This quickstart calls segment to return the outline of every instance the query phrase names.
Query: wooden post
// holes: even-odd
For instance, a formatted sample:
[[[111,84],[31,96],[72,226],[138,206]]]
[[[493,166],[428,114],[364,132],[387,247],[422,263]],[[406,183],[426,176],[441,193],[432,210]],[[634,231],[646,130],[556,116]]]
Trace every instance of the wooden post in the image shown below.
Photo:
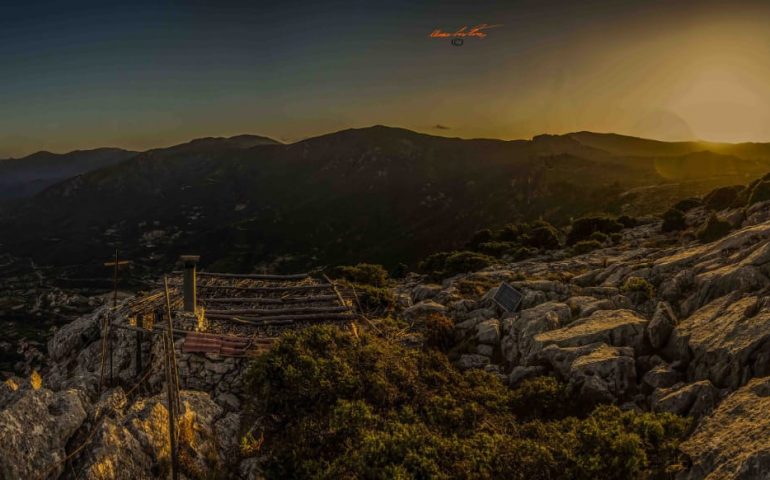
[[[103,385],[105,357],[105,354],[109,356],[109,385],[114,386],[113,355],[113,342],[112,338],[113,334],[111,326],[111,316],[115,314],[117,306],[118,282],[118,273],[120,268],[129,264],[129,262],[124,260],[119,260],[118,250],[116,249],[115,254],[115,258],[113,262],[104,262],[105,267],[114,267],[113,274],[113,309],[105,324],[102,354],[102,361],[100,387]]]
[[[171,474],[172,480],[178,480],[178,464],[176,435],[176,415],[177,409],[173,391],[173,381],[171,367],[171,360],[170,351],[173,351],[173,337],[169,338],[168,333],[162,334],[164,349],[164,363],[166,376],[167,392],[168,425],[169,435],[169,443],[171,463]]]
[[[170,345],[169,357],[171,364],[173,374],[172,378],[174,389],[176,393],[176,406],[178,410],[181,410],[180,400],[178,395],[179,389],[179,385],[178,374],[175,356],[175,352],[173,336],[172,313],[171,311],[170,296],[167,276],[164,276],[164,283],[166,302],[167,326],[167,334],[169,339]]]
[[[139,328],[136,333],[136,343],[135,364],[136,370],[135,368],[136,377],[140,377],[142,370],[142,348],[143,332]]]

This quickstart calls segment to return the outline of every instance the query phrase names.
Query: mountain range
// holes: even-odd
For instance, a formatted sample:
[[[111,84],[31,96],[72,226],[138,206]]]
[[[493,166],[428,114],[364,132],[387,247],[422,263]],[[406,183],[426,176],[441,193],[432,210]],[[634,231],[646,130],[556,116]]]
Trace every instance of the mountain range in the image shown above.
[[[530,140],[459,139],[428,135],[398,128],[376,126],[342,131],[287,144],[256,135],[201,139],[177,146],[140,152],[103,149],[59,155],[39,153],[19,160],[0,161],[3,190],[24,198],[0,208],[0,251],[32,258],[41,265],[76,266],[85,273],[102,272],[100,263],[118,248],[123,255],[149,268],[166,267],[181,253],[200,253],[205,267],[222,271],[299,270],[314,266],[369,261],[391,266],[401,262],[411,264],[434,251],[460,248],[477,229],[542,218],[560,226],[581,215],[598,212],[638,215],[660,212],[681,198],[702,194],[718,186],[744,184],[770,170],[770,144],[724,144],[701,142],[662,142],[618,135],[583,132],[561,135],[539,135]]]

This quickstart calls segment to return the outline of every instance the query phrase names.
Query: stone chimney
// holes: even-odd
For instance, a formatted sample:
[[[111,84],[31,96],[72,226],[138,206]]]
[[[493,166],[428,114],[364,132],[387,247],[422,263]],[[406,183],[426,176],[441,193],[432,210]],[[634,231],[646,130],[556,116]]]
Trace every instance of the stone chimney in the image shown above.
[[[182,255],[180,258],[184,265],[183,288],[184,301],[183,307],[183,311],[188,312],[195,313],[197,304],[196,279],[196,265],[200,258],[199,256],[193,255]]]

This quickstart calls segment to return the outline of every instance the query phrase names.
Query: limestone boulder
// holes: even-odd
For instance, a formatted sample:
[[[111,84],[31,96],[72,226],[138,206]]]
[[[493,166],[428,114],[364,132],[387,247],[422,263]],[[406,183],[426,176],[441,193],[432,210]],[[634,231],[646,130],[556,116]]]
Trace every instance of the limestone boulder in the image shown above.
[[[495,319],[489,319],[491,320],[486,320],[480,323],[476,326],[476,341],[479,343],[489,345],[497,345],[500,341],[500,321]]]
[[[666,345],[671,334],[677,323],[676,317],[670,305],[666,302],[659,302],[656,307],[655,311],[647,327],[647,336],[651,345],[655,349],[659,349]]]
[[[576,347],[599,342],[614,346],[628,346],[638,350],[642,349],[644,345],[644,332],[648,321],[631,310],[621,309],[623,310],[603,310],[597,311],[587,318],[577,320],[565,327],[535,335],[525,358],[531,358],[548,345],[552,344],[562,347]]]
[[[486,365],[490,364],[490,357],[478,354],[462,354],[457,362],[457,367],[464,370],[469,369],[483,369]]]
[[[571,318],[570,308],[566,304],[557,302],[548,302],[532,308],[523,310],[516,316],[504,319],[503,324],[504,337],[501,343],[502,353],[508,363],[513,366],[521,364],[525,354],[531,350],[535,335],[544,332],[559,328],[569,322]]]
[[[437,313],[444,314],[446,311],[446,306],[431,300],[424,300],[404,310],[403,315],[406,319],[412,320],[432,313]]]
[[[688,378],[695,380],[709,379],[716,387],[736,389],[750,378],[770,374],[770,365],[767,361],[770,354],[770,305],[765,297],[735,295],[723,297],[709,303],[687,318],[681,321],[673,331],[666,349],[669,356],[678,359],[689,360]]]
[[[51,477],[58,478],[64,468],[63,461],[67,454],[65,450],[68,442],[82,425],[87,416],[87,410],[91,407],[80,391],[72,390],[54,392],[46,388],[27,388],[21,390],[12,403],[8,404],[4,410],[0,411],[0,448],[3,452],[0,456],[0,477],[10,479],[37,478],[43,472],[48,472]]]
[[[754,379],[724,399],[714,411],[702,420],[690,437],[681,444],[680,448],[691,460],[689,468],[678,475],[676,480],[750,480],[767,478],[770,471],[770,391],[770,377]]]
[[[666,412],[697,417],[707,413],[715,406],[719,399],[719,392],[710,381],[705,380],[688,384],[677,384],[669,388],[659,388],[654,391],[651,398],[651,406],[654,412]]]

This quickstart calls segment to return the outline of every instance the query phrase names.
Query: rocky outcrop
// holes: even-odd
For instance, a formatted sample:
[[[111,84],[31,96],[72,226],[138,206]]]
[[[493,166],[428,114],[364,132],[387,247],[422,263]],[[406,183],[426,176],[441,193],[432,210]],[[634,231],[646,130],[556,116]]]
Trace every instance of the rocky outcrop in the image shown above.
[[[688,378],[692,380],[708,379],[718,387],[736,388],[743,384],[751,377],[765,375],[770,372],[770,304],[763,298],[752,296],[729,295],[713,301],[685,319],[673,330],[668,348],[668,355],[674,358],[689,360]]]
[[[681,445],[681,449],[690,459],[691,466],[678,475],[676,480],[749,480],[766,478],[770,469],[770,389],[770,377],[755,378],[725,399],[713,412],[701,422],[690,437]]]
[[[707,379],[689,384],[677,384],[669,388],[659,388],[654,391],[651,398],[651,406],[653,411],[662,412],[666,412],[697,417],[709,412],[717,402],[719,398],[719,392]]]
[[[551,344],[563,347],[575,347],[600,342],[613,346],[628,346],[639,350],[643,348],[645,328],[648,322],[633,311],[624,309],[611,311],[605,310],[597,311],[587,318],[578,320],[565,327],[539,334],[534,336],[532,346],[527,354],[528,358],[536,354],[546,346]]]
[[[54,392],[46,388],[25,388],[18,391],[14,399],[0,413],[0,443],[2,450],[0,457],[0,472],[2,478],[13,479],[36,478],[44,472],[56,479],[63,470],[67,444],[86,418],[89,406],[82,393],[75,390],[69,390]]]

